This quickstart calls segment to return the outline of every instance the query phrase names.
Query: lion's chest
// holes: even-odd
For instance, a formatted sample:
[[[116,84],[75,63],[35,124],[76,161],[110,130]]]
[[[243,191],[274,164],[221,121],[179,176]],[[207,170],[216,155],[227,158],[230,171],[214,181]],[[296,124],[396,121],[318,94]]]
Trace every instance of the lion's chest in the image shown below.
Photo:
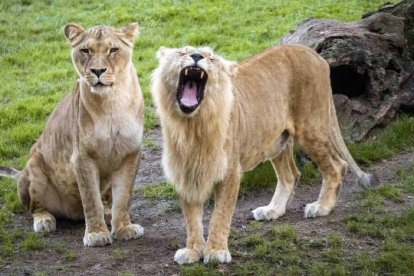
[[[84,140],[85,147],[92,157],[97,161],[101,168],[114,168],[118,167],[120,163],[126,156],[139,150],[142,138],[143,126],[138,117],[128,114],[120,114],[116,116],[113,115],[105,117],[95,122],[94,127],[89,130]]]

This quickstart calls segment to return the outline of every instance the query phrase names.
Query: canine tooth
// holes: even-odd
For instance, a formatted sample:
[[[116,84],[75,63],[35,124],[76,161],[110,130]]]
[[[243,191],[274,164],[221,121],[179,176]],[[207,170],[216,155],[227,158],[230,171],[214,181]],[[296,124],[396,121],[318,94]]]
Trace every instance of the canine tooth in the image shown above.
[[[186,77],[188,73],[188,69],[186,67],[185,71],[185,75]]]
[[[203,79],[204,75],[204,71],[201,71],[201,77],[199,78]]]

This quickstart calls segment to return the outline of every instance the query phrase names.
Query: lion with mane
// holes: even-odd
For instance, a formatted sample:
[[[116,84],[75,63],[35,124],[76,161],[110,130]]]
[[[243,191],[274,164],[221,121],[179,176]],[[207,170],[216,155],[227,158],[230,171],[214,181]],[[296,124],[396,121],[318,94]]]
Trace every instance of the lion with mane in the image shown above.
[[[231,262],[227,242],[232,218],[237,198],[242,172],[252,169],[265,160],[270,160],[276,172],[278,183],[273,197],[268,205],[255,209],[252,213],[255,220],[266,220],[277,219],[285,213],[286,205],[300,177],[293,155],[293,144],[297,144],[318,166],[323,178],[321,190],[317,200],[306,205],[304,213],[306,218],[328,215],[334,207],[341,183],[348,166],[357,177],[361,186],[368,187],[375,185],[375,177],[362,171],[355,162],[347,149],[340,132],[333,102],[327,62],[311,49],[297,45],[271,47],[238,65],[221,57],[206,47],[195,48],[189,46],[177,49],[161,47],[157,54],[159,65],[152,75],[152,93],[161,121],[164,142],[163,165],[167,178],[176,186],[185,220],[187,233],[186,247],[177,251],[173,260],[180,264],[197,262],[203,257],[205,264],[214,259],[220,262]],[[204,238],[202,221],[203,205],[213,191],[215,196],[214,209],[209,227],[207,243]]]

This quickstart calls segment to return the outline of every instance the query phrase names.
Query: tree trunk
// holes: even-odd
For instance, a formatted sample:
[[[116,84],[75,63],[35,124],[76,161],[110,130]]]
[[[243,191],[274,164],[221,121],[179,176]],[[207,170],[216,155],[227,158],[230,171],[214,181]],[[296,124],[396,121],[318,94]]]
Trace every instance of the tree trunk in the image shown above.
[[[414,32],[413,26],[414,0],[408,0],[395,5],[384,5],[379,12],[368,14],[361,21],[348,23],[344,23],[332,20],[322,20],[310,18],[301,23],[294,31],[282,37],[281,44],[304,44],[314,49],[329,63],[331,70],[331,81],[336,109],[343,133],[345,138],[356,141],[360,140],[366,136],[374,127],[387,125],[399,111],[414,112],[414,63],[411,58],[414,54],[413,36]]]

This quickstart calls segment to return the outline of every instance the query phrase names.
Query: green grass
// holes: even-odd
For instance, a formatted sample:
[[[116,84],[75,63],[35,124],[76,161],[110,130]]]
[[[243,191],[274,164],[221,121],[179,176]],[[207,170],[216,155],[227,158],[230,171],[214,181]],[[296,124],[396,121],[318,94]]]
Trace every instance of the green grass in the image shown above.
[[[112,254],[115,259],[119,261],[122,261],[124,258],[124,256],[120,248],[118,247],[117,247],[112,250]]]
[[[403,172],[403,173],[398,175],[398,177],[400,181],[400,186],[404,188],[405,191],[412,193],[414,193],[414,164],[413,164],[409,172]]]
[[[160,184],[152,185],[143,185],[138,188],[135,189],[135,192],[141,195],[145,198],[154,199],[173,199],[177,198],[177,195],[174,186],[169,183],[158,183]]]
[[[72,251],[68,251],[65,255],[66,256],[64,256],[66,260],[71,261],[75,261],[77,259],[77,255],[76,252]]]
[[[118,272],[117,276],[118,275],[119,276],[132,276],[135,274],[129,271],[121,271],[123,272]]]
[[[40,237],[35,233],[29,233],[25,240],[22,242],[21,242],[20,246],[21,250],[25,251],[34,250],[42,250],[45,246],[44,242],[38,238]]]
[[[371,272],[375,272],[403,274],[412,273],[409,268],[414,266],[414,213],[414,207],[403,211],[401,215],[395,216],[390,215],[384,212],[379,212],[375,214],[364,212],[363,213],[346,217],[347,227],[349,231],[359,236],[367,238],[368,237],[382,241],[382,246],[379,247],[376,255],[371,257],[367,256],[357,258],[355,266]]]
[[[414,117],[402,117],[391,124],[374,139],[354,144],[349,144],[348,147],[355,159],[361,163],[370,164],[390,157],[399,152],[409,150],[414,147]]]
[[[0,260],[4,258],[8,258],[13,256],[16,248],[15,249],[16,245],[17,244],[23,240],[24,240],[25,235],[23,232],[19,231],[6,231],[2,228],[0,228]]]
[[[143,143],[143,148],[148,150],[153,151],[157,149],[157,146],[153,140],[146,138],[144,138]]]

